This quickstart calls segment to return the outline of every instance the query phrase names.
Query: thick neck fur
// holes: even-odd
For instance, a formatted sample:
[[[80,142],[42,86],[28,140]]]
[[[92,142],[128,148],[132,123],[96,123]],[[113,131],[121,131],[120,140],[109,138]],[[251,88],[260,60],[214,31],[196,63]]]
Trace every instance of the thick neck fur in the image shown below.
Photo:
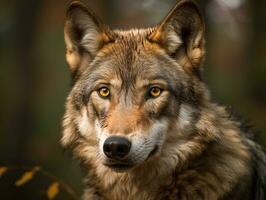
[[[87,191],[84,196],[84,199],[97,199],[96,196],[100,199],[108,199],[112,200],[127,199],[175,199],[179,197],[178,199],[221,199],[230,192],[229,190],[239,183],[241,178],[249,179],[248,168],[247,168],[250,157],[247,148],[244,144],[244,139],[240,135],[240,131],[235,122],[228,120],[228,114],[224,108],[210,103],[210,104],[201,108],[198,112],[198,121],[190,127],[187,125],[186,129],[191,129],[189,134],[187,130],[183,130],[173,123],[171,129],[160,154],[151,158],[143,164],[127,172],[115,172],[96,162],[90,169],[88,176],[88,182],[94,181],[93,187],[88,187]],[[176,132],[177,130],[185,132],[182,134]]]

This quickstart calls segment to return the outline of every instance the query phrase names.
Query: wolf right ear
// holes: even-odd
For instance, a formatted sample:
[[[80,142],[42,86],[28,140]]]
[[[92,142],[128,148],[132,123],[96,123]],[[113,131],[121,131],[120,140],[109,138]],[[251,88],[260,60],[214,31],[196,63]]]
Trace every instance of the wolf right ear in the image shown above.
[[[65,21],[64,32],[66,48],[66,58],[69,65],[70,69],[73,73],[77,73],[80,69],[82,61],[82,56],[86,53],[91,61],[100,49],[107,43],[111,40],[108,36],[108,30],[98,17],[81,2],[79,1],[73,1],[69,6],[66,13],[66,17]]]
[[[168,54],[179,62],[183,66],[186,71],[198,74],[198,71],[200,71],[200,66],[204,56],[204,23],[203,18],[196,4],[191,0],[180,0],[162,22],[149,37],[149,40],[158,44],[165,49]]]

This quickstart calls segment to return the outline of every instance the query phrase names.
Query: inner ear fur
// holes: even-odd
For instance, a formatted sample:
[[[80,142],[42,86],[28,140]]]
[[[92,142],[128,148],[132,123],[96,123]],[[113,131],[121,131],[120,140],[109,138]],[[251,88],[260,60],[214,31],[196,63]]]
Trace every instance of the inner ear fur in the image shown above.
[[[90,61],[95,57],[97,53],[103,46],[111,41],[109,35],[109,31],[108,27],[104,25],[100,19],[83,3],[79,1],[72,1],[67,8],[64,29],[64,33],[66,48],[66,59],[72,72],[73,73],[77,73],[82,70],[83,55],[87,55],[86,59]]]
[[[204,45],[204,37],[205,27],[203,18],[199,9],[197,5],[193,1],[189,0],[182,0],[178,2],[161,23],[149,37],[150,41],[157,43],[163,48],[164,48],[169,55],[178,61],[181,66],[183,66],[186,71],[199,74],[201,64],[204,57],[205,52]]]

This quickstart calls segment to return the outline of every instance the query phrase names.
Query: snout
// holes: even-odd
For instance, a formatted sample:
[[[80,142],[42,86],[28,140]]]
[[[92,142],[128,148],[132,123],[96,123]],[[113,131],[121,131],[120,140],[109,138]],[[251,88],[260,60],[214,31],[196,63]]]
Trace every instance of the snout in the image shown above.
[[[103,151],[106,156],[111,159],[118,160],[122,160],[126,159],[130,151],[131,146],[131,142],[127,139],[123,137],[115,136],[113,136],[106,139],[103,145]]]

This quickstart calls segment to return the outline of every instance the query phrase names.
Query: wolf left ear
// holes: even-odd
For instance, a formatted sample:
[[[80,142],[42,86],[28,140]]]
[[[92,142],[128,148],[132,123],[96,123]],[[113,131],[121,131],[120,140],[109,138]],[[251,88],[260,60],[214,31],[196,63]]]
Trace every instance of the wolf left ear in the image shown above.
[[[204,23],[203,18],[197,6],[193,1],[187,0],[182,0],[175,5],[175,6],[166,17],[163,21],[157,28],[150,36],[149,39],[153,42],[155,42],[165,49],[168,54],[179,62],[183,66],[186,71],[198,73],[200,66],[204,56]]]
[[[106,44],[111,41],[108,35],[108,29],[94,13],[85,5],[79,1],[74,1],[70,3],[70,4],[67,10],[66,15],[64,31],[66,48],[67,49],[66,54],[66,58],[72,72],[75,73],[82,70],[82,59],[85,54],[88,55],[86,59],[92,60],[96,55],[99,50]]]

